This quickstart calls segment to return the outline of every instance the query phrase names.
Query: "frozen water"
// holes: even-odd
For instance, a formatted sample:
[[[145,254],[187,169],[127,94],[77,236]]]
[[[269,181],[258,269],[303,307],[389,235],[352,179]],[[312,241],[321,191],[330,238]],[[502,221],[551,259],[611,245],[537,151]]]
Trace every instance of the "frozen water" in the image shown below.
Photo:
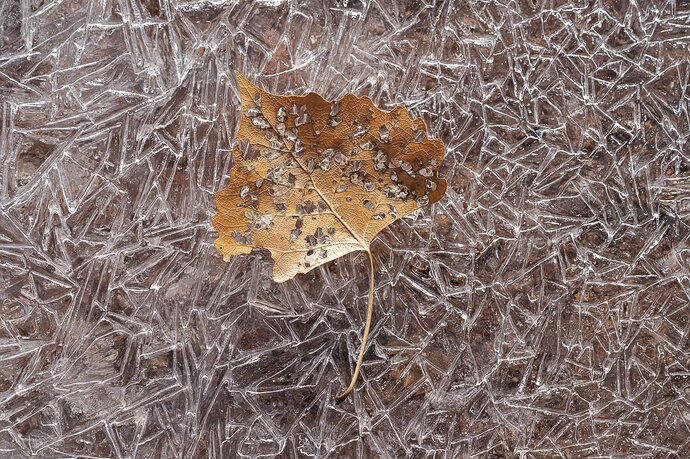
[[[417,457],[690,456],[690,161],[689,156],[690,4],[687,0],[392,2],[385,1],[207,2],[184,0],[5,0],[0,3],[0,457],[303,457],[312,456]],[[230,151],[239,113],[233,70],[277,93],[317,92],[332,100],[348,92],[369,96],[384,109],[404,102],[448,147],[442,170],[450,184],[445,200],[384,230],[372,246],[377,265],[375,322],[358,390],[340,406],[332,400],[349,382],[363,326],[368,281],[365,253],[352,254],[284,284],[272,283],[268,258],[252,255],[223,262],[212,246],[213,193],[224,185],[231,165]]]

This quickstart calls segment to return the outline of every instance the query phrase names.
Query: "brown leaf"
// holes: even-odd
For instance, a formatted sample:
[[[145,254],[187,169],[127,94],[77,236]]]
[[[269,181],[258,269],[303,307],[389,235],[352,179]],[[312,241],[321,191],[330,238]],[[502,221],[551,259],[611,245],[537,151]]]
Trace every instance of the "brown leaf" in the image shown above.
[[[267,248],[274,259],[273,280],[282,282],[353,251],[368,251],[373,238],[388,225],[423,206],[438,201],[445,194],[446,180],[438,177],[438,169],[443,159],[443,144],[441,140],[428,139],[424,121],[411,119],[406,109],[400,106],[386,112],[377,108],[369,98],[346,94],[340,101],[331,102],[312,92],[304,96],[279,96],[264,91],[237,73],[242,110],[229,186],[215,195],[217,210],[212,223],[220,234],[214,245],[228,259],[234,255],[249,253],[254,248]]]
[[[393,221],[441,198],[445,194],[446,180],[438,177],[438,169],[443,159],[443,142],[427,139],[424,121],[411,119],[403,106],[387,112],[377,109],[369,98],[346,94],[340,101],[331,102],[314,93],[303,96],[281,96],[267,93],[237,74],[242,109],[233,157],[233,170],[229,186],[216,194],[217,212],[212,222],[220,234],[214,245],[226,258],[249,252],[254,248],[267,248],[274,258],[273,279],[282,282],[350,252],[364,249],[369,254],[370,286],[366,322],[359,354],[350,385],[337,399],[342,401],[354,388],[362,362],[372,318],[374,283],[373,259],[369,247],[374,237]]]

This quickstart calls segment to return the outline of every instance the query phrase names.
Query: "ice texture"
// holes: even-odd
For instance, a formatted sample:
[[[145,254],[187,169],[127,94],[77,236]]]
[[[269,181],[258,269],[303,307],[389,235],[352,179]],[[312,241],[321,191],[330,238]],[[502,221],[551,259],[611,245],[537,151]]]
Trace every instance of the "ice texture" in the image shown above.
[[[0,3],[0,457],[142,457],[690,457],[690,126],[690,2],[686,0],[551,0],[383,1],[5,0]],[[280,285],[270,281],[271,261],[264,253],[223,260],[213,249],[213,194],[227,183],[238,116],[235,69],[271,92],[297,94],[316,91],[333,100],[348,92],[370,96],[382,109],[405,103],[448,148],[442,170],[449,183],[446,199],[387,228],[372,245],[376,265],[375,318],[359,386],[351,398],[337,406],[332,399],[349,383],[361,337],[368,284],[366,254],[357,252]]]

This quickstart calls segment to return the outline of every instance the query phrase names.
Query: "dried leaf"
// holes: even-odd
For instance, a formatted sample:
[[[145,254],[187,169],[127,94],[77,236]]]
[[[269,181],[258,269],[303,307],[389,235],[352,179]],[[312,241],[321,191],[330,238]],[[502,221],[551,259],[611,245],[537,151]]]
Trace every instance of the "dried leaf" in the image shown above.
[[[212,222],[220,234],[214,245],[228,260],[231,256],[249,253],[254,247],[269,249],[274,260],[273,279],[280,283],[355,250],[368,251],[373,238],[388,225],[423,206],[438,201],[444,194],[447,182],[436,174],[443,158],[443,142],[427,138],[424,121],[410,119],[407,110],[401,106],[387,112],[378,109],[369,98],[347,94],[339,101],[331,102],[314,93],[303,96],[279,96],[264,91],[237,74],[242,109],[240,126],[235,139],[240,141],[234,150],[230,185],[216,194],[217,213]]]
[[[354,251],[361,250],[368,252],[370,264],[370,287],[366,323],[357,364],[349,388],[337,398],[342,399],[354,389],[361,364],[371,323],[374,285],[373,262],[369,247],[375,236],[394,221],[442,198],[446,188],[446,180],[438,177],[438,169],[443,159],[443,142],[428,138],[423,120],[412,120],[404,106],[387,112],[378,109],[369,98],[347,94],[340,100],[331,102],[314,93],[303,96],[279,96],[263,91],[237,73],[237,81],[241,102],[240,126],[236,136],[238,143],[233,152],[233,169],[229,186],[216,194],[215,200],[218,211],[213,218],[213,224],[220,234],[214,245],[228,260],[231,256],[248,253],[254,248],[268,248],[274,260],[273,279],[279,283]]]

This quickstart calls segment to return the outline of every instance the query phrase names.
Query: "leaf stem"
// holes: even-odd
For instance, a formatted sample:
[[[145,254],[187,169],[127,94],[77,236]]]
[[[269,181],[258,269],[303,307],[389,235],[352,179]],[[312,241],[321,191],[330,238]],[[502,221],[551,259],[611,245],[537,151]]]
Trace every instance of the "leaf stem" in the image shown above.
[[[373,313],[374,281],[375,282],[373,257],[371,252],[368,248],[367,253],[369,257],[370,271],[370,280],[366,322],[359,354],[354,373],[349,386],[343,393],[336,397],[337,404],[338,403],[342,402],[353,390],[356,384],[363,359],[365,351],[368,335],[370,330]]]

